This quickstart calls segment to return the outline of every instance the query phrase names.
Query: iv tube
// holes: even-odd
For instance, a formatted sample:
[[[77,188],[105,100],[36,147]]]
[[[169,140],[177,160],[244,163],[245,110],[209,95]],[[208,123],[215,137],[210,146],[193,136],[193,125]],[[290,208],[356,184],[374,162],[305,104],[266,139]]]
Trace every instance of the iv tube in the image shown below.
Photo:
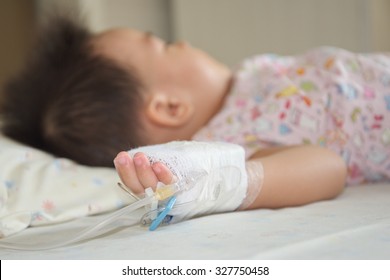
[[[56,242],[52,244],[22,244],[6,242],[0,241],[0,248],[3,248],[17,250],[26,250],[31,251],[52,249],[75,243],[84,239],[89,236],[93,233],[110,224],[123,215],[131,213],[139,208],[151,203],[152,200],[156,198],[153,197],[146,197],[133,203],[116,211],[107,217],[97,224],[90,227],[81,232],[67,240]]]

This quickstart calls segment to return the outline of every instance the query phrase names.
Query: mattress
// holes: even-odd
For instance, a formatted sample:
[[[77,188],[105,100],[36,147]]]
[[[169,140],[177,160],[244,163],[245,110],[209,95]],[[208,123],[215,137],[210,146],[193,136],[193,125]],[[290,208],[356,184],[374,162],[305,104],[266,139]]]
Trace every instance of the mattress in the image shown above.
[[[317,202],[305,206],[272,210],[266,209],[210,215],[159,228],[155,231],[150,231],[145,227],[137,223],[140,213],[135,212],[125,220],[117,224],[108,231],[75,244],[49,250],[33,251],[0,249],[0,259],[113,259],[117,260],[124,259],[180,259],[184,260],[201,259],[316,259],[390,259],[390,183],[380,183],[347,187],[339,197],[333,200]],[[77,219],[54,225],[32,227],[6,239],[8,241],[23,243],[53,242],[65,239],[102,220],[106,214]]]

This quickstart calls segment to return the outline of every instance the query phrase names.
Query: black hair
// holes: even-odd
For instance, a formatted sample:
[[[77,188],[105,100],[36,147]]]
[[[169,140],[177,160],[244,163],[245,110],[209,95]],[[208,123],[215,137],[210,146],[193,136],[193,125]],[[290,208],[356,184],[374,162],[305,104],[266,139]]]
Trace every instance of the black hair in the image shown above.
[[[96,166],[112,166],[112,160],[119,151],[141,145],[141,132],[138,115],[141,98],[141,83],[134,72],[123,68],[113,61],[95,53],[91,45],[91,41],[94,35],[79,21],[65,17],[56,17],[40,32],[36,43],[31,50],[31,54],[25,66],[20,73],[8,81],[3,89],[0,107],[0,118],[2,122],[2,133],[22,143],[44,150],[57,156],[69,158],[82,164]]]

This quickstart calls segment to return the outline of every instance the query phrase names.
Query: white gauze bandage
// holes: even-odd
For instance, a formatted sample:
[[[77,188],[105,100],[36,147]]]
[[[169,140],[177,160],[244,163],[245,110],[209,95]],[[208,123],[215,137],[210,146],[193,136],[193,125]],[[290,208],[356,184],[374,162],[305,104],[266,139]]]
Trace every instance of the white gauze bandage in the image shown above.
[[[141,147],[129,151],[130,156],[134,156],[137,152],[142,152],[147,156],[151,163],[160,162],[166,165],[174,174],[181,189],[181,191],[176,195],[177,199],[175,207],[170,213],[173,217],[172,223],[197,216],[214,213],[232,211],[240,207],[246,197],[247,193],[248,180],[245,165],[245,153],[242,147],[234,144],[215,142],[176,141],[164,144]]]

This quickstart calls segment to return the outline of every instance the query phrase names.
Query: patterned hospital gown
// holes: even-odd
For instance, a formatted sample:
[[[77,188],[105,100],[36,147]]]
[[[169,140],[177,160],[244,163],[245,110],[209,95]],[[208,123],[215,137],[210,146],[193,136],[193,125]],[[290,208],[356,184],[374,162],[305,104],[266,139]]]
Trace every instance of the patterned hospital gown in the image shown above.
[[[246,150],[247,158],[259,149],[277,145],[316,144],[329,148],[342,156],[348,167],[348,185],[390,179],[390,56],[383,54],[355,54],[338,48],[322,47],[297,57],[284,57],[273,55],[262,55],[243,61],[235,75],[235,82],[222,110],[202,129],[194,136],[195,140],[227,141],[242,145]]]

